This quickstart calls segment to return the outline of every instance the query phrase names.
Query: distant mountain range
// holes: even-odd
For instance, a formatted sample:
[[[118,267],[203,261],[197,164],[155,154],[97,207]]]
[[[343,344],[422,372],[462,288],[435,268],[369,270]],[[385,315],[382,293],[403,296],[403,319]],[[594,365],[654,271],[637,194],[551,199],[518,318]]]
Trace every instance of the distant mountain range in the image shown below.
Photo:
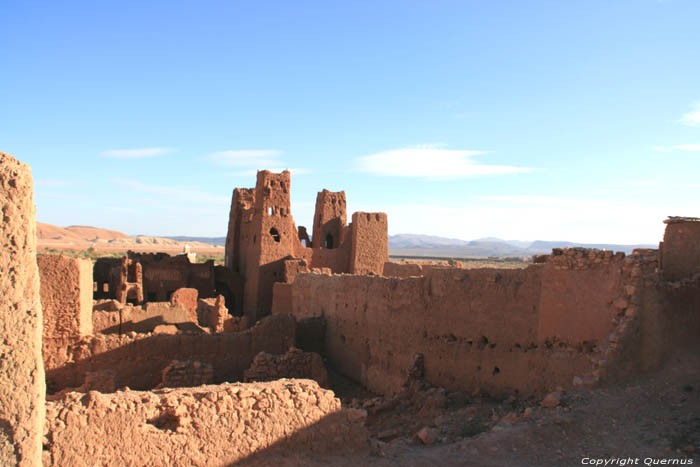
[[[166,236],[165,238],[175,240],[181,242],[186,242],[193,243],[191,242],[207,243],[213,245],[221,246],[225,246],[226,237],[204,237],[182,236]]]
[[[643,244],[631,245],[609,244],[590,244],[565,241],[532,241],[506,240],[490,237],[469,241],[424,235],[410,234],[397,234],[389,237],[390,255],[395,256],[465,257],[527,257],[537,254],[548,254],[554,248],[579,247],[601,249],[630,253],[637,248],[657,248],[659,245]]]
[[[420,257],[474,258],[499,257],[528,257],[538,254],[549,254],[553,248],[580,247],[602,249],[629,253],[636,248],[657,248],[658,245],[643,244],[637,245],[603,244],[588,244],[563,241],[532,241],[506,240],[490,237],[470,241],[434,236],[414,234],[398,234],[389,237],[389,247],[391,256]],[[218,247],[225,246],[226,237],[206,237],[184,236],[153,237],[140,235],[131,236],[115,231],[86,226],[70,226],[65,228],[37,222],[38,241],[44,246],[59,247],[69,245],[84,247],[93,246],[109,246],[113,248],[148,247],[155,249],[161,248],[182,249],[187,242],[194,249]]]
[[[503,240],[498,238],[490,237],[470,241],[434,236],[414,234],[397,234],[389,237],[390,255],[395,256],[453,257],[528,257],[533,255],[550,253],[553,248],[580,247],[602,249],[630,253],[636,248],[657,248],[658,245],[643,244],[635,245],[603,244],[588,244],[563,241],[535,241]],[[198,242],[224,246],[226,237],[205,237],[171,236],[166,238],[183,242]]]

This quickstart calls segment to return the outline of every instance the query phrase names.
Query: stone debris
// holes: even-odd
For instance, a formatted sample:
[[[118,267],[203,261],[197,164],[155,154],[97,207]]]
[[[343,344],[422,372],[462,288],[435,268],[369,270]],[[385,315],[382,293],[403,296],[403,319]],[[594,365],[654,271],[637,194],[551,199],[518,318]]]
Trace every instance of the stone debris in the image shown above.
[[[436,443],[439,439],[437,430],[433,428],[428,427],[424,427],[416,433],[416,437],[419,439],[422,444],[427,445],[431,445]]]
[[[541,404],[542,408],[554,408],[559,406],[561,402],[562,396],[561,392],[556,391],[548,394],[543,400]]]
[[[327,387],[328,383],[328,374],[321,358],[318,354],[309,352],[304,352],[296,348],[291,348],[283,355],[274,355],[264,352],[260,352],[254,359],[249,369],[244,372],[244,381],[248,382],[259,381],[270,381],[282,378],[299,378],[312,379],[318,382],[321,387]]]

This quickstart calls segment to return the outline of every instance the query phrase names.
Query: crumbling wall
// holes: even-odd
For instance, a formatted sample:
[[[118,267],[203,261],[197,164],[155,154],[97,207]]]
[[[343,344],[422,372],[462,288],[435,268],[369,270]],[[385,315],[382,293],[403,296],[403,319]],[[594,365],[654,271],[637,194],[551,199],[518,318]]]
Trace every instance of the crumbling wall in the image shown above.
[[[660,245],[661,267],[663,278],[668,281],[679,281],[700,272],[700,218],[670,217],[665,221],[666,227],[663,241]]]
[[[264,352],[262,352],[255,357],[250,368],[244,372],[244,381],[248,382],[259,381],[271,381],[283,378],[291,378],[312,379],[319,383],[320,387],[328,387],[328,374],[324,364],[319,354],[311,352],[305,352],[296,348],[290,348],[284,355],[274,355]]]
[[[350,257],[350,274],[369,274],[382,275],[384,264],[389,260],[388,247],[388,222],[386,213],[373,213],[357,212],[352,215],[351,233],[352,237],[352,245]]]
[[[48,403],[48,451],[45,458],[44,466],[85,465],[86,458],[102,465],[196,466],[216,466],[231,465],[252,455],[277,449],[284,450],[287,455],[305,452],[339,453],[366,449],[367,432],[364,426],[366,411],[341,408],[341,404],[331,391],[322,389],[312,380],[283,380],[275,382],[246,384],[228,384],[151,392],[119,392],[107,395],[93,392],[87,394],[71,393],[62,400]]]
[[[246,321],[245,317],[231,316],[228,311],[225,305],[225,298],[221,295],[216,298],[199,299],[197,307],[197,313],[200,326],[208,327],[212,333],[229,332],[238,332],[246,329]]]
[[[65,388],[75,388],[82,385],[88,372],[114,370],[116,387],[128,387],[144,390],[150,389],[161,383],[161,371],[173,360],[196,360],[213,365],[215,383],[242,380],[244,370],[248,368],[254,357],[262,351],[274,354],[283,353],[295,343],[295,319],[290,316],[274,316],[260,322],[255,326],[243,332],[214,334],[154,334],[94,335],[77,340],[59,339],[48,340],[44,346],[47,385],[52,393]]]
[[[623,279],[624,253],[577,248],[555,249],[544,264],[542,276],[542,289],[539,307],[540,313],[538,334],[541,341],[558,339],[569,342],[584,342],[601,343],[605,341],[610,331],[610,323],[620,308],[626,308],[625,304],[626,296],[623,290]]]
[[[0,226],[0,465],[41,466],[43,428],[45,417],[45,394],[44,371],[41,355],[42,310],[40,302],[39,274],[36,259],[36,237],[35,206],[33,200],[33,184],[30,168],[7,154],[0,152],[0,211],[2,215]]]
[[[180,288],[173,293],[170,299],[170,303],[173,305],[179,305],[187,311],[193,322],[197,323],[198,321],[197,309],[198,305],[198,292],[196,288]]]
[[[93,334],[93,321],[92,317],[93,299],[93,266],[90,260],[57,255],[37,255],[40,278],[40,290],[43,313],[43,337],[48,338],[75,337]]]
[[[121,303],[141,304],[144,300],[143,275],[142,266],[139,262],[127,257],[121,259],[118,272],[115,271],[113,275],[119,278],[119,282],[114,293],[114,298]]]
[[[386,394],[398,391],[416,352],[425,355],[426,381],[449,389],[470,391],[479,388],[495,393],[518,391],[525,393],[541,392],[558,385],[570,385],[575,378],[592,374],[608,343],[608,335],[616,328],[612,320],[620,310],[614,301],[624,294],[623,263],[620,256],[612,256],[607,263],[591,253],[579,262],[560,267],[557,259],[523,269],[461,269],[437,266],[423,271],[422,277],[394,278],[348,275],[299,274],[291,287],[292,313],[299,319],[324,316],[327,323],[325,338],[327,357],[339,370],[374,391]],[[575,325],[565,320],[568,315]],[[572,291],[579,286],[582,292]]]
[[[114,300],[98,303],[93,307],[92,320],[94,333],[111,334],[125,334],[133,332],[143,333],[152,332],[159,325],[173,325],[182,331],[202,333],[203,329],[198,326],[196,312],[193,320],[192,314],[181,305],[167,302],[149,302],[142,306],[132,306],[129,302],[125,305]]]

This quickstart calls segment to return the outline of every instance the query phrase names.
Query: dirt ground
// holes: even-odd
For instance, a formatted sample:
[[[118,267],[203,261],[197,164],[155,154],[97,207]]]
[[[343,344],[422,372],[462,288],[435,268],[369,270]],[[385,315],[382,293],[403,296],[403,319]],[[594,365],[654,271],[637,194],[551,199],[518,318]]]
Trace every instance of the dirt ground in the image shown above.
[[[652,374],[632,378],[623,383],[592,389],[568,389],[562,392],[559,407],[541,408],[542,398],[512,398],[497,401],[481,394],[450,393],[439,388],[425,388],[408,397],[386,401],[376,397],[335,374],[330,382],[345,405],[368,409],[367,425],[371,434],[368,452],[341,456],[321,455],[258,457],[255,462],[242,465],[311,466],[489,466],[561,466],[594,465],[597,460],[608,465],[700,465],[700,348],[677,354],[669,360],[664,368]],[[416,435],[422,428],[427,445]]]

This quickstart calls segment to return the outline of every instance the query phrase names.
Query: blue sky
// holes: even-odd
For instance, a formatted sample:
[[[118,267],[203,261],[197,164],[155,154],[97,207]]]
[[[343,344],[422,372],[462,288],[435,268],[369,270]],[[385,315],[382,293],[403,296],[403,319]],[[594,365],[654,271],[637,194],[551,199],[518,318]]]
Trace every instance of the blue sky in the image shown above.
[[[224,236],[232,188],[255,186],[255,169],[292,169],[292,210],[297,224],[311,227],[316,191],[346,190],[349,211],[387,211],[390,233],[419,233],[469,239],[491,236],[524,240],[569,240],[583,242],[658,243],[666,215],[700,216],[700,4],[697,0],[507,1],[463,1],[282,2],[2,2],[0,11],[3,39],[0,43],[0,149],[33,166],[38,220],[58,225],[93,225],[133,234]]]

